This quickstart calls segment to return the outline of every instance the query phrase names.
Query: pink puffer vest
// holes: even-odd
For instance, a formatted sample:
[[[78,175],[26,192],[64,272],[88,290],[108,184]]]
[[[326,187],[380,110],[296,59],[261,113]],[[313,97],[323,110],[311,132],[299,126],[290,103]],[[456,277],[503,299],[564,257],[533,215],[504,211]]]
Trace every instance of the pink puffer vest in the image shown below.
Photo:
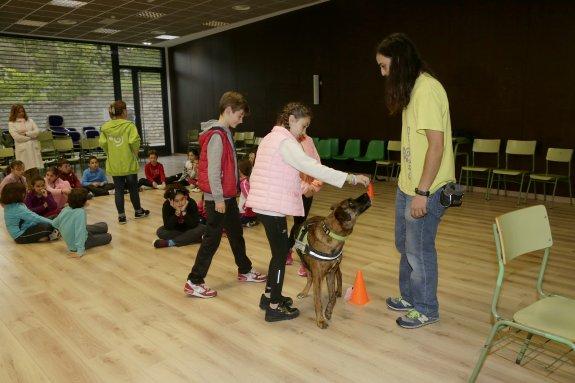
[[[298,216],[303,216],[304,212],[301,194],[300,175],[298,170],[285,163],[281,156],[279,149],[281,142],[287,139],[298,142],[286,128],[279,126],[275,126],[270,133],[263,138],[258,148],[256,159],[250,178],[250,191],[245,205],[255,209],[274,212],[285,215]]]

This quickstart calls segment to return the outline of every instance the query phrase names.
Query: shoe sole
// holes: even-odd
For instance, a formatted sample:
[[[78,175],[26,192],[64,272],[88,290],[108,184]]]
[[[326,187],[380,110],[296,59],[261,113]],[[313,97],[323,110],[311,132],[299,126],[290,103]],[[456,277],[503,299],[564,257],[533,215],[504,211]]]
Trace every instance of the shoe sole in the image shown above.
[[[268,318],[266,315],[265,320],[267,322],[275,322],[294,319],[298,317],[300,313],[298,312],[296,315],[287,317],[278,317]]]
[[[390,309],[394,311],[401,312],[405,312],[409,311],[413,309],[413,307],[407,308],[400,308],[394,307],[386,303],[386,306]]]
[[[121,225],[123,225],[127,224],[127,221],[119,221],[118,223]]]
[[[435,319],[437,320],[430,320],[424,323],[419,323],[421,324],[410,326],[412,325],[404,325],[400,324],[396,319],[396,323],[397,323],[399,327],[406,329],[414,329],[422,327],[439,322],[439,319]]]
[[[205,299],[214,298],[217,296],[217,293],[212,296],[207,296],[195,293],[192,289],[192,291],[186,290],[184,289],[185,294],[190,297]]]
[[[259,306],[261,310],[266,310],[266,309],[269,305],[269,300],[266,306],[266,303],[264,301],[260,300],[260,302]],[[289,306],[293,305],[293,299],[292,301],[289,305]]]
[[[135,219],[140,219],[145,218],[149,216],[149,214],[147,215],[139,216],[135,216]]]

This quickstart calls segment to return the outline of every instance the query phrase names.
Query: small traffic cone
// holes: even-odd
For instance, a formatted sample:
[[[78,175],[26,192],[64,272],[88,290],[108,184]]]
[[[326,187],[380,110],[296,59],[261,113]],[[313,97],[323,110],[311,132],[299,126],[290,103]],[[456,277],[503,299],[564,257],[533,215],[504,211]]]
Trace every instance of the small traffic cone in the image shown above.
[[[349,301],[350,303],[358,305],[363,305],[369,302],[369,298],[366,289],[361,269],[357,272],[354,284]]]
[[[375,195],[373,181],[371,181],[368,186],[367,189],[367,194],[371,200],[373,200]]]

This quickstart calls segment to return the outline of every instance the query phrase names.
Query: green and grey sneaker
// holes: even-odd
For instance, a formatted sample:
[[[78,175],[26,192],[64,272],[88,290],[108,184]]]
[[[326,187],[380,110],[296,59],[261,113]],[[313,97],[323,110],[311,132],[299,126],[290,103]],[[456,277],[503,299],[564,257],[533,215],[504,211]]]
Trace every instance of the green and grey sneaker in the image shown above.
[[[416,310],[412,309],[405,315],[401,317],[397,318],[396,322],[400,327],[408,329],[412,329],[421,327],[430,324],[440,321],[438,317],[432,318],[427,316],[420,313]]]
[[[397,311],[408,311],[413,309],[413,305],[406,301],[400,296],[395,298],[389,296],[386,300],[386,305],[391,309]]]

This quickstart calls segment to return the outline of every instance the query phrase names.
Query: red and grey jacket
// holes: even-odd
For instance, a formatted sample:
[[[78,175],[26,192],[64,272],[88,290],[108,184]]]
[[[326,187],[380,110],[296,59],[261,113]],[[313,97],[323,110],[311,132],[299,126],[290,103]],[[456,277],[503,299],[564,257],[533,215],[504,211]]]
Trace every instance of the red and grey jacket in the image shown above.
[[[214,126],[208,131],[200,135],[199,139],[200,149],[200,156],[198,164],[198,186],[203,192],[212,194],[209,182],[208,171],[208,144],[213,135],[217,134],[220,136],[223,146],[221,161],[221,181],[224,198],[233,198],[237,196],[238,192],[238,182],[235,165],[235,150],[230,142],[224,129]]]

